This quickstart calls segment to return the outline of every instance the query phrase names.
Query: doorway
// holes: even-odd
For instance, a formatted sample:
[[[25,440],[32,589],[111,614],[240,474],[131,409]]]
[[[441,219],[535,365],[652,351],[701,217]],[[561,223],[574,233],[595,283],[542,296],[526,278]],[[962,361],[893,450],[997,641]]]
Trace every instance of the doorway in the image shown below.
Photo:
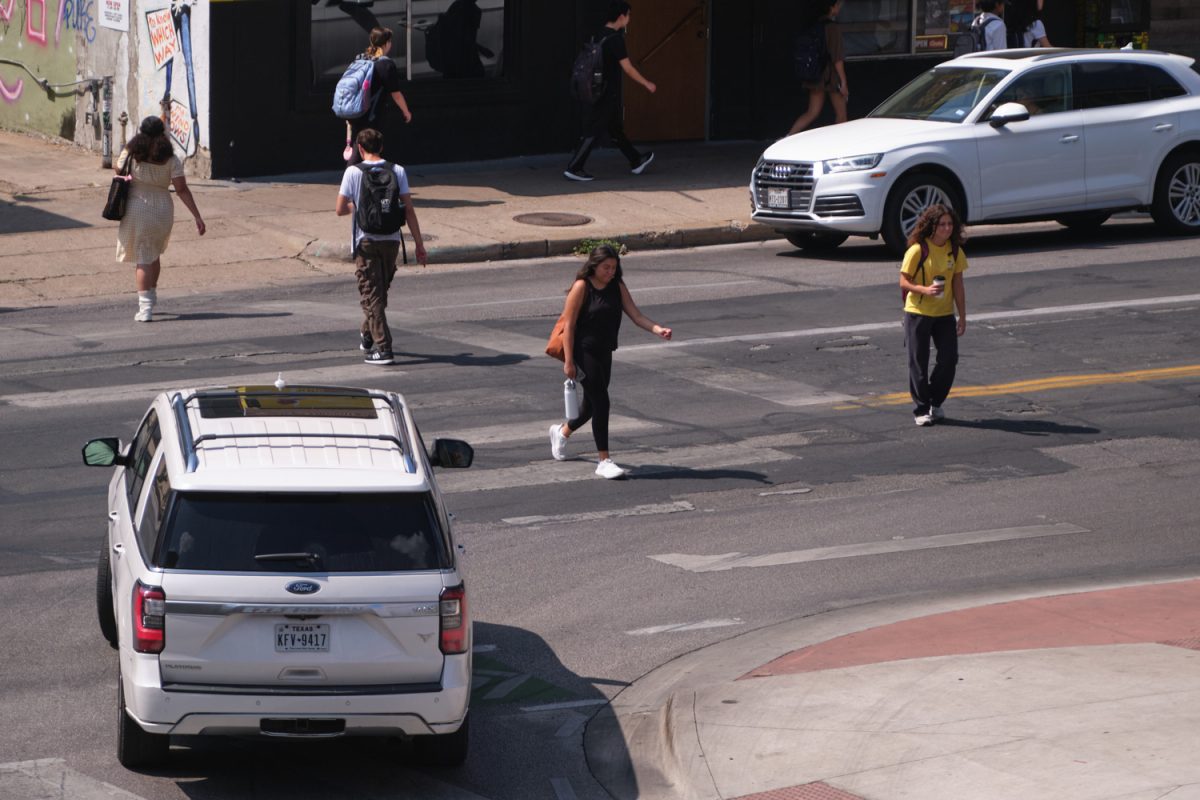
[[[626,77],[624,89],[626,130],[631,139],[642,141],[699,140],[707,137],[709,0],[655,0],[651,3],[639,3],[632,11],[626,37],[630,59],[644,77],[656,84],[657,92],[653,95]]]

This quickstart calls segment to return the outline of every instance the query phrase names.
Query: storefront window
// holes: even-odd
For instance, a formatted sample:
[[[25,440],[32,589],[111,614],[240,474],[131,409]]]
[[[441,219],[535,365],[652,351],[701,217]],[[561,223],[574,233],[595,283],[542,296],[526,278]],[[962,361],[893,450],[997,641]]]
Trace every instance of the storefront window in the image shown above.
[[[911,6],[909,0],[845,0],[838,16],[839,27],[842,33],[846,56],[870,56],[910,52]]]
[[[394,33],[390,56],[408,80],[433,80],[496,77],[503,73],[503,61],[505,0],[333,0],[318,0],[311,8],[311,54],[314,85],[323,86],[336,81],[355,57],[365,51],[371,29],[375,27],[389,27]]]
[[[957,36],[969,34],[971,24],[976,15],[974,0],[916,0],[916,29],[914,39],[914,53],[946,51],[953,49]]]

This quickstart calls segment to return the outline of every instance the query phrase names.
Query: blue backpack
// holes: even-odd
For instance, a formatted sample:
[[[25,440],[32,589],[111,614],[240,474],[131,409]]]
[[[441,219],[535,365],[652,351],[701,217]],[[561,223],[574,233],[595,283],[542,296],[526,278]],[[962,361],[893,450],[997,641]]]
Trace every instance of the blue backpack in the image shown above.
[[[352,62],[339,80],[334,91],[332,110],[338,118],[348,120],[359,118],[369,113],[369,118],[374,118],[375,108],[381,93],[373,93],[372,86],[375,59],[362,56]]]

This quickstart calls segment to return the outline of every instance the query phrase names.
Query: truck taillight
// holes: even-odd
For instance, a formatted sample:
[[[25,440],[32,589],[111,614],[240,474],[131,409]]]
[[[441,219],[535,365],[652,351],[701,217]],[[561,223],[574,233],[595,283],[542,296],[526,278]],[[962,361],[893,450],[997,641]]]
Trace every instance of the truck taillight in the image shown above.
[[[160,653],[165,647],[165,595],[161,588],[147,586],[138,581],[135,586],[133,597],[133,626],[134,640],[133,644],[135,651],[143,653]]]
[[[441,592],[439,605],[440,611],[440,627],[439,648],[445,654],[461,654],[467,651],[468,624],[465,587],[462,583],[457,586],[446,588]]]

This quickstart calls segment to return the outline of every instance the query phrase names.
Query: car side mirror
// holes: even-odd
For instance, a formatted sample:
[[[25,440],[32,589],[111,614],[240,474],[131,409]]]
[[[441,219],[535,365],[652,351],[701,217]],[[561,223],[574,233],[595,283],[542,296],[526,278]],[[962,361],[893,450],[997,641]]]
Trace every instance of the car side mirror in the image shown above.
[[[128,464],[128,459],[120,453],[120,442],[118,438],[99,438],[88,441],[82,449],[83,463],[88,466],[106,467],[111,466],[122,466]]]
[[[1009,123],[1028,120],[1030,116],[1029,110],[1023,105],[1017,102],[1009,102],[1000,105],[990,116],[989,121],[992,127],[1000,127]]]
[[[434,439],[432,451],[429,455],[431,466],[447,468],[467,468],[472,464],[474,455],[473,449],[467,442],[454,439]]]

